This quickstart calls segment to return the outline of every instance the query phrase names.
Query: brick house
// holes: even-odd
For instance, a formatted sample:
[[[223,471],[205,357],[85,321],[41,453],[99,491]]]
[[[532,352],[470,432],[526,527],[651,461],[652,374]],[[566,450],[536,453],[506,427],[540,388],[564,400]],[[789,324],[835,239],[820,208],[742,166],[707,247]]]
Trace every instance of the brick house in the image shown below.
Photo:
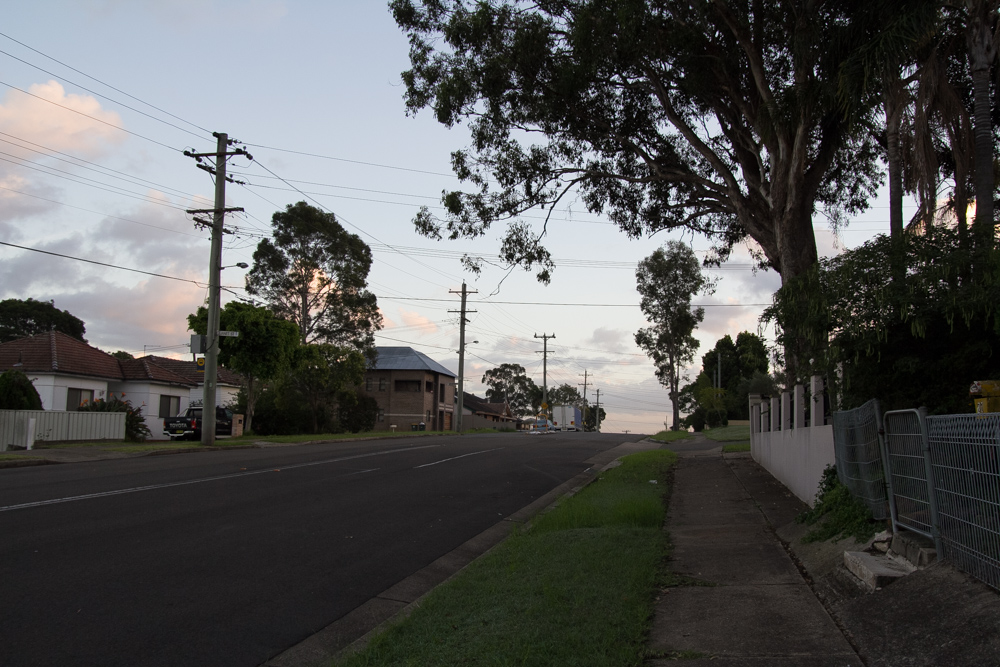
[[[424,354],[409,347],[378,347],[375,367],[366,371],[364,383],[360,387],[361,392],[375,399],[380,409],[374,431],[389,431],[394,426],[397,431],[411,430],[413,424],[424,423],[427,430],[445,431],[452,430],[456,399],[456,375]]]

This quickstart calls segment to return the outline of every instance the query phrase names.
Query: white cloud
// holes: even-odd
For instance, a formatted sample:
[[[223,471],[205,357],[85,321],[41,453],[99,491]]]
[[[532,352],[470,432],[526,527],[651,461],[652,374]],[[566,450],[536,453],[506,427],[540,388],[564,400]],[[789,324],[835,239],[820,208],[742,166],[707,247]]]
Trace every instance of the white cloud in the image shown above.
[[[120,144],[126,137],[119,129],[123,125],[117,113],[103,109],[97,99],[88,95],[68,94],[60,83],[53,80],[43,84],[34,84],[27,90],[33,97],[15,90],[7,90],[0,106],[0,132],[5,133],[4,140],[31,142],[52,150],[70,153],[75,156],[91,159],[101,156],[114,144]],[[18,152],[26,156],[36,155],[33,159],[38,159],[37,154],[24,150]]]

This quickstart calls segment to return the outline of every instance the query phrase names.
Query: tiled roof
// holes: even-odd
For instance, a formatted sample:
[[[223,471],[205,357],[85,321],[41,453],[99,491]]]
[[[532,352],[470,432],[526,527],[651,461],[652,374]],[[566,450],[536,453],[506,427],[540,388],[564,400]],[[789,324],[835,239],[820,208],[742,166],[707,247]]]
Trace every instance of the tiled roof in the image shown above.
[[[15,368],[26,373],[55,373],[86,376],[118,380],[124,379],[118,359],[81,341],[57,331],[49,331],[37,335],[0,344],[0,371]]]
[[[153,363],[148,357],[119,361],[125,379],[135,381],[152,381],[189,386],[194,386],[198,384],[170,370]]]
[[[120,360],[98,349],[60,332],[51,331],[0,344],[0,372],[14,368],[26,373],[53,373],[85,376],[117,381],[147,381],[188,386],[196,386],[204,381],[194,362],[150,356],[131,360]],[[240,386],[242,377],[228,369],[218,368],[218,380],[221,385]]]
[[[469,409],[474,413],[479,413],[498,416],[506,418],[510,418],[506,403],[491,403],[486,401],[466,392],[463,392],[463,407]]]
[[[375,370],[423,370],[437,373],[451,377],[457,377],[457,375],[426,355],[409,347],[376,347],[378,355],[376,362]]]
[[[203,384],[204,380],[204,373],[198,371],[196,362],[162,357],[150,355],[142,358],[148,360],[152,364],[184,378],[189,383],[194,385]],[[242,385],[242,376],[226,368],[218,367],[217,372],[217,380],[219,384],[238,386]]]

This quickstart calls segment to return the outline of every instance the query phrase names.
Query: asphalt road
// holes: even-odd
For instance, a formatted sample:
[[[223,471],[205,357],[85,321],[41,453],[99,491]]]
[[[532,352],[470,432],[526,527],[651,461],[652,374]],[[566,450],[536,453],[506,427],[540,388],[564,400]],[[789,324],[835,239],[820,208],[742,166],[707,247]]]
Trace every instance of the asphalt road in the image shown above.
[[[203,453],[0,470],[0,665],[186,665],[257,665],[307,637],[588,467],[584,461],[598,453],[644,436],[568,433],[544,436],[518,434],[420,438]]]

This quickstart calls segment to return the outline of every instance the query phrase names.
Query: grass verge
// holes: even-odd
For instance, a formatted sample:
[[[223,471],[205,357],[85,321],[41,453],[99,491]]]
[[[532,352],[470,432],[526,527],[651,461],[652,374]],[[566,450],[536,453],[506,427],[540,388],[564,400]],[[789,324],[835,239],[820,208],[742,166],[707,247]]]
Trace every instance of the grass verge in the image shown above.
[[[38,457],[25,456],[17,454],[10,454],[0,453],[0,461],[14,461],[37,460],[42,460]]]
[[[641,665],[666,546],[663,530],[665,481],[677,455],[664,449],[626,456],[619,467],[603,472],[598,480],[512,536],[487,555],[475,561],[451,582],[432,591],[410,616],[375,636],[363,650],[336,663],[341,667],[380,665]]]
[[[707,438],[718,442],[749,441],[751,434],[749,425],[735,425],[703,430],[703,435]]]
[[[747,441],[745,442],[740,442],[725,444],[723,447],[723,452],[728,453],[747,452],[751,451],[751,443]]]
[[[815,527],[803,536],[802,541],[806,543],[825,541],[833,538],[840,539],[852,535],[858,542],[865,542],[875,535],[882,527],[882,522],[876,521],[865,504],[851,495],[849,489],[840,482],[834,466],[828,466],[824,471],[815,506],[797,517],[795,521]]]
[[[690,433],[686,431],[662,431],[650,437],[652,439],[661,442],[670,442],[691,437]]]

